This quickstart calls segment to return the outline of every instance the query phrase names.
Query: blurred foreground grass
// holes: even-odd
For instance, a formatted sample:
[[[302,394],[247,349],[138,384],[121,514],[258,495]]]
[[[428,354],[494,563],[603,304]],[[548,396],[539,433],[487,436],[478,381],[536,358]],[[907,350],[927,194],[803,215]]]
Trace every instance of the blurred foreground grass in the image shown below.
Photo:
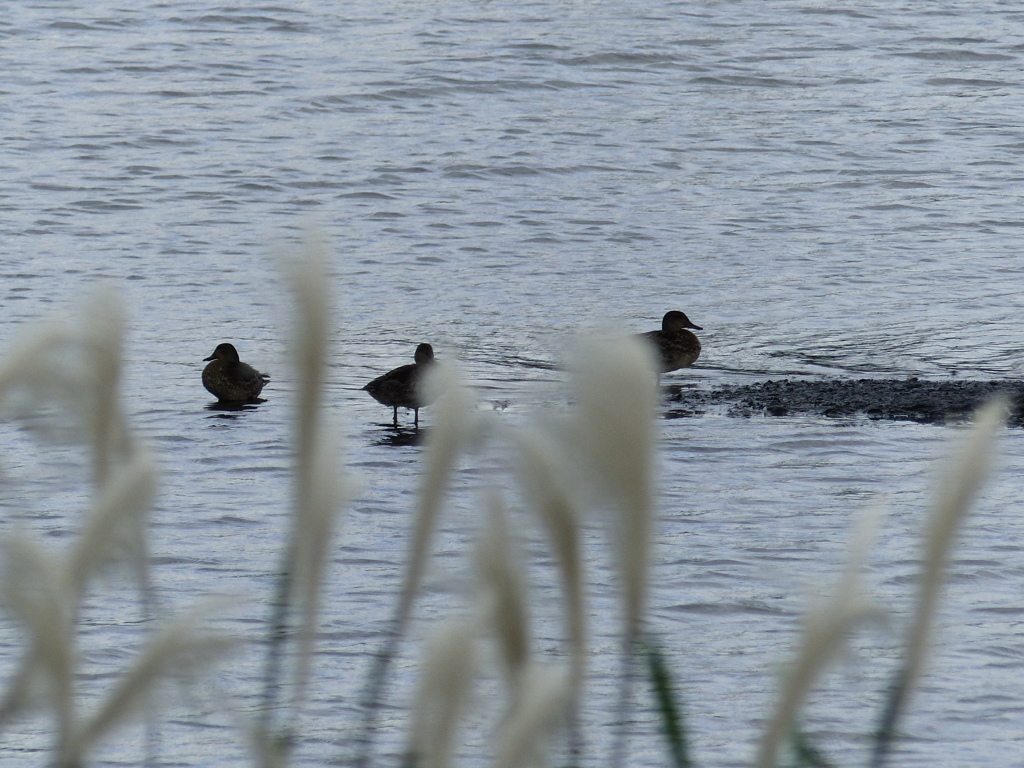
[[[493,730],[491,762],[500,768],[546,765],[627,765],[631,701],[643,700],[664,727],[666,765],[699,765],[683,714],[703,702],[682,703],[677,663],[686,653],[652,634],[646,615],[656,491],[655,423],[658,394],[650,353],[635,337],[581,345],[570,369],[576,405],[544,425],[500,433],[526,498],[542,523],[558,568],[564,602],[564,650],[557,658],[541,658],[534,650],[526,578],[501,491],[485,488],[480,510],[488,521],[476,554],[480,588],[462,614],[439,624],[425,651],[418,696],[407,718],[406,765],[436,768],[451,765],[470,690],[488,659],[497,664],[505,695]],[[123,322],[117,295],[104,290],[89,303],[79,321],[56,321],[28,330],[0,364],[0,396],[13,417],[42,413],[61,421],[90,445],[92,479],[90,512],[80,534],[65,551],[55,552],[19,531],[5,533],[2,545],[3,579],[0,597],[9,617],[20,627],[23,646],[0,666],[0,746],[24,718],[46,718],[53,728],[52,763],[60,768],[87,767],[97,744],[127,720],[144,717],[155,734],[162,716],[153,693],[162,679],[186,671],[217,675],[216,661],[236,642],[205,629],[215,601],[159,621],[152,603],[146,520],[157,486],[153,461],[131,428],[119,393]],[[347,485],[322,404],[331,328],[326,250],[313,244],[303,256],[284,265],[297,310],[294,337],[298,381],[294,425],[294,483],[290,534],[280,559],[276,593],[267,599],[266,652],[259,714],[243,728],[257,766],[287,766],[292,747],[303,738],[298,718],[312,673],[324,575]],[[501,430],[481,416],[456,367],[438,364],[429,384],[440,392],[427,445],[406,572],[385,642],[371,665],[351,742],[336,763],[368,768],[375,762],[379,711],[387,700],[389,671],[407,631],[432,550],[433,537],[457,460],[473,452],[482,432]],[[996,401],[980,411],[969,440],[943,478],[923,539],[924,563],[902,657],[877,721],[870,763],[882,767],[891,757],[901,719],[924,665],[929,635],[954,535],[986,473],[993,440],[1004,418],[1006,402]],[[782,679],[753,761],[763,768],[790,761],[805,765],[830,764],[800,729],[800,710],[819,675],[857,625],[880,610],[859,588],[859,576],[882,517],[876,512],[865,515],[850,544],[849,556],[829,599],[809,609],[802,640]],[[577,712],[588,669],[588,610],[579,518],[599,498],[604,500],[621,591],[621,662],[615,736],[609,755],[591,754]],[[138,590],[139,609],[153,626],[145,646],[122,670],[117,683],[97,706],[83,707],[76,636],[83,597],[112,562],[126,565]],[[144,749],[147,765],[161,765],[158,738]],[[484,642],[492,642],[497,653],[481,653]]]

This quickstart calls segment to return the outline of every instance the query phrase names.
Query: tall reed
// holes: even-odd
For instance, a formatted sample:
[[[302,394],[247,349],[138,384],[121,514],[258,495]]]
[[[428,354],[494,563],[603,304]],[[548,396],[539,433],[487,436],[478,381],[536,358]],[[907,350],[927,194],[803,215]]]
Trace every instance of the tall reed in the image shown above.
[[[901,662],[890,685],[874,736],[871,763],[876,768],[881,768],[891,751],[900,717],[905,709],[914,685],[922,671],[935,612],[955,534],[988,472],[995,437],[1005,420],[1009,402],[1003,397],[998,397],[978,410],[967,440],[941,477],[933,510],[922,532],[922,569],[917,582],[917,594]],[[827,662],[836,655],[857,623],[880,610],[860,592],[858,578],[881,520],[881,513],[875,509],[863,517],[850,548],[849,559],[832,597],[809,612],[797,656],[783,682],[782,689],[759,747],[757,763],[761,768],[775,766],[780,745],[797,731],[796,721],[800,707]],[[799,739],[805,747],[810,746],[806,739]]]
[[[611,523],[611,539],[618,558],[622,595],[622,676],[616,717],[619,725],[610,760],[612,768],[619,768],[625,761],[635,662],[641,649],[640,643],[647,603],[654,509],[654,411],[657,389],[657,377],[653,351],[638,339],[629,337],[584,343],[578,351],[571,380],[579,401],[579,412],[572,429],[590,481],[603,488],[610,497],[615,514]]]
[[[367,768],[371,765],[376,738],[377,718],[385,692],[388,672],[407,629],[415,599],[423,579],[446,488],[459,456],[473,436],[475,427],[473,416],[475,407],[473,395],[464,385],[458,368],[448,363],[441,361],[433,364],[423,385],[429,392],[428,399],[439,398],[435,410],[435,425],[429,434],[425,451],[425,466],[420,486],[410,548],[400,593],[394,614],[386,630],[384,643],[374,657],[360,702],[363,714],[360,728],[354,739],[353,764],[358,768]]]
[[[0,734],[14,718],[41,704],[54,718],[54,764],[61,768],[83,767],[96,744],[120,724],[137,716],[160,679],[168,673],[204,664],[227,649],[227,640],[201,631],[206,608],[192,609],[151,632],[144,647],[120,673],[114,686],[88,711],[80,704],[80,663],[76,640],[80,609],[86,593],[107,566],[122,562],[136,578],[143,604],[150,607],[146,520],[156,488],[156,474],[149,452],[133,434],[120,397],[122,320],[120,304],[114,291],[103,289],[85,305],[80,320],[53,321],[26,333],[0,368],[0,399],[24,415],[41,414],[71,428],[88,443],[94,483],[90,508],[77,536],[64,552],[52,552],[24,532],[9,533],[2,543],[4,572],[0,600],[25,633],[26,646],[8,687],[0,697]]]
[[[328,251],[323,243],[310,234],[303,256],[282,262],[297,308],[293,334],[297,377],[294,438],[293,503],[290,532],[282,555],[276,594],[272,602],[260,717],[256,729],[256,752],[261,765],[268,768],[286,765],[310,678],[320,610],[321,590],[334,536],[337,516],[346,494],[344,478],[339,469],[334,425],[325,410],[323,390],[331,353],[331,334]],[[284,684],[282,673],[289,647],[292,651],[292,672],[288,679],[291,695],[283,719],[279,717],[279,694]]]
[[[934,618],[955,536],[969,510],[973,500],[989,473],[995,436],[1005,423],[1009,404],[1005,397],[997,397],[977,412],[974,427],[962,449],[941,476],[932,513],[922,534],[923,567],[918,579],[914,615],[907,634],[902,661],[895,674],[876,730],[872,764],[876,768],[883,766],[892,748],[899,721],[907,706],[913,689],[923,670]]]

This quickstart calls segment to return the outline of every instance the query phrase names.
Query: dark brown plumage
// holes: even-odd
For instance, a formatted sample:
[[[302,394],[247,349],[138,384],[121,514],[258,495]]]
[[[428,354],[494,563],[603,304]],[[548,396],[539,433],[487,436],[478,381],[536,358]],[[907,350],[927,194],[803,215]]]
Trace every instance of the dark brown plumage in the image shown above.
[[[264,386],[270,379],[269,375],[260,373],[251,366],[240,361],[238,353],[231,343],[221,343],[216,348],[213,354],[203,360],[209,362],[202,372],[202,382],[205,388],[222,402],[247,402],[257,399]]]
[[[698,359],[701,349],[700,340],[688,329],[703,330],[700,326],[694,325],[682,311],[670,311],[664,315],[661,330],[652,331],[641,334],[642,338],[653,344],[657,350],[660,367],[659,373],[664,373],[690,366]]]
[[[416,349],[413,364],[403,365],[378,377],[363,387],[379,403],[393,408],[394,426],[398,427],[397,411],[399,406],[414,409],[414,424],[418,429],[418,410],[433,401],[424,399],[420,386],[423,374],[434,359],[433,347],[427,343],[421,343]]]

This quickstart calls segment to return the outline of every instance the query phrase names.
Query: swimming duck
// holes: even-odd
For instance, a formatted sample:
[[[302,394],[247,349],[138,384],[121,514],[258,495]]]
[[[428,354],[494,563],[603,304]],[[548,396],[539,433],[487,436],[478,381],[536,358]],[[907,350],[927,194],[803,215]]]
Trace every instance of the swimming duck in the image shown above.
[[[697,337],[688,329],[703,330],[700,326],[694,325],[682,311],[670,311],[663,316],[662,329],[639,334],[655,346],[661,364],[660,373],[665,373],[692,365],[700,355],[701,345]]]
[[[433,402],[425,400],[419,390],[420,380],[425,370],[434,361],[434,354],[431,344],[421,343],[416,347],[413,364],[403,365],[380,376],[363,387],[377,402],[393,408],[394,427],[398,427],[397,410],[399,406],[414,409],[414,425],[418,429],[418,409]]]
[[[238,353],[231,343],[221,343],[216,348],[213,354],[203,360],[210,361],[202,373],[202,382],[205,388],[222,402],[243,402],[256,400],[271,376],[259,372],[249,365],[240,361]]]

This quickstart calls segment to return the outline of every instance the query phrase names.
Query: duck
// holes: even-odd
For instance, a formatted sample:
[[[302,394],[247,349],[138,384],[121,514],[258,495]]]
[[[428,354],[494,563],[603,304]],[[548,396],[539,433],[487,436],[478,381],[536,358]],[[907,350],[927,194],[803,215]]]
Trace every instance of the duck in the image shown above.
[[[418,430],[418,412],[420,408],[430,404],[433,400],[426,400],[419,390],[421,379],[425,371],[434,362],[434,352],[430,343],[420,343],[414,353],[414,363],[401,366],[381,375],[361,388],[379,403],[393,408],[393,425],[398,428],[398,407],[410,408],[414,410],[414,426]]]
[[[203,360],[208,363],[202,373],[202,382],[205,388],[222,402],[249,402],[257,399],[264,386],[271,379],[268,374],[261,373],[251,366],[241,361],[235,347],[229,343],[219,343],[212,355]]]
[[[660,364],[659,374],[690,366],[698,359],[701,351],[701,345],[697,336],[688,329],[703,330],[703,328],[692,323],[684,312],[673,310],[664,315],[661,329],[640,334],[640,337],[653,344],[657,351]]]

